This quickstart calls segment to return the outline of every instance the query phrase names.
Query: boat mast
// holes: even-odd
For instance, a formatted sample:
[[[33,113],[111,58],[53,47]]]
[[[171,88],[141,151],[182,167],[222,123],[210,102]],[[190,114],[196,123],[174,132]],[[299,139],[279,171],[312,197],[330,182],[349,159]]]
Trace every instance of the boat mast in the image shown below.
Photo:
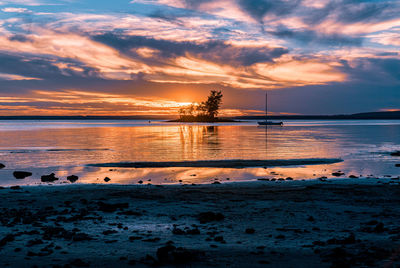
[[[268,114],[267,116],[268,112],[268,96],[266,91],[266,97],[265,108],[265,112],[266,116],[265,114],[266,119],[265,119],[267,122],[268,118]]]

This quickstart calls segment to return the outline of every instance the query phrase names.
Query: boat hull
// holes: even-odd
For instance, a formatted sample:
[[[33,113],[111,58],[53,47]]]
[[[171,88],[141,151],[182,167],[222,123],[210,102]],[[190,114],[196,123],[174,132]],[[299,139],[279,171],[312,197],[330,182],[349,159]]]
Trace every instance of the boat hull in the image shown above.
[[[278,125],[283,126],[283,122],[278,122],[266,121],[262,121],[257,123],[260,125]]]

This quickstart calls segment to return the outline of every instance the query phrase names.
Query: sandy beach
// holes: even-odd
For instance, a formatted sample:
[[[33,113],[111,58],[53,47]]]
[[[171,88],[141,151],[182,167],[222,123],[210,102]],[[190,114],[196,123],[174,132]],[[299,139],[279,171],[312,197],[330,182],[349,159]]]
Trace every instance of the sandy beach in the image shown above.
[[[212,185],[86,185],[80,184],[68,185],[8,187],[1,188],[0,217],[0,267],[146,267],[150,266],[211,267],[355,267],[376,266],[392,267],[399,265],[400,225],[398,219],[400,215],[400,190],[398,178],[366,179],[349,179],[275,182],[265,181],[246,183],[227,183]]]

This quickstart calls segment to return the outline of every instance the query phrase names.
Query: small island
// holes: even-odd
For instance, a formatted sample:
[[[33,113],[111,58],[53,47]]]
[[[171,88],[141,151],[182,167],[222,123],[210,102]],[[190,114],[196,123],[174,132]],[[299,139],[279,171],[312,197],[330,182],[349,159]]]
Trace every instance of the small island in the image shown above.
[[[218,118],[219,109],[222,103],[222,99],[223,95],[221,91],[211,90],[207,100],[202,102],[198,104],[197,103],[193,103],[190,105],[183,107],[179,109],[179,118],[167,122],[189,122],[187,123],[194,122],[212,123],[219,122],[240,122],[238,121],[226,118]]]

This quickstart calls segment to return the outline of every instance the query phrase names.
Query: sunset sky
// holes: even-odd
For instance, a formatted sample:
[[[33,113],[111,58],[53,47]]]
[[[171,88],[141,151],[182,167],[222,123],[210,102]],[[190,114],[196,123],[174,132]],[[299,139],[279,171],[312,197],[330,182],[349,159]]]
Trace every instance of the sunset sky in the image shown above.
[[[0,115],[159,115],[175,113],[180,106],[203,100],[211,89],[222,89],[224,96],[223,115],[261,114],[263,110],[265,90],[269,91],[271,112],[285,114],[330,114],[393,110],[400,109],[400,1],[347,0],[114,0],[0,0]]]

